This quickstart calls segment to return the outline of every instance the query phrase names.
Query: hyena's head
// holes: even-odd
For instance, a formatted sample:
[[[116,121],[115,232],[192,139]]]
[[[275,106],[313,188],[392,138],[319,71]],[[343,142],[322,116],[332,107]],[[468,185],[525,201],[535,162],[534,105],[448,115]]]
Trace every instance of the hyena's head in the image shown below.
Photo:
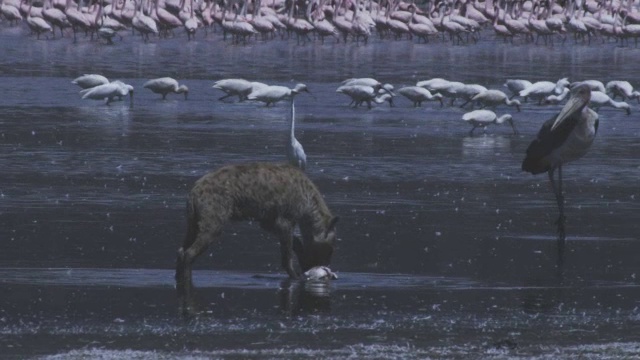
[[[313,235],[310,240],[305,237],[304,241],[298,237],[294,236],[293,243],[293,249],[298,259],[298,262],[303,272],[317,266],[327,266],[330,264],[331,258],[334,248],[334,244],[336,236],[336,224],[339,218],[334,216],[329,222],[325,230]]]

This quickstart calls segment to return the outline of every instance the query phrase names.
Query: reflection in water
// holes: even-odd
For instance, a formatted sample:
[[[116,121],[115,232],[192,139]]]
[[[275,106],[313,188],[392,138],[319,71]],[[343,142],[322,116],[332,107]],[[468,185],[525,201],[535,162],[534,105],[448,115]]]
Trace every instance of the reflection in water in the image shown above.
[[[465,136],[462,141],[462,152],[463,156],[468,157],[493,155],[497,153],[508,152],[510,151],[511,143],[511,138],[504,135],[488,135],[475,136]]]
[[[281,310],[286,314],[291,315],[319,313],[329,313],[331,310],[331,286],[330,281],[319,280],[305,281],[299,281],[287,279],[282,282],[279,289],[280,303]]]

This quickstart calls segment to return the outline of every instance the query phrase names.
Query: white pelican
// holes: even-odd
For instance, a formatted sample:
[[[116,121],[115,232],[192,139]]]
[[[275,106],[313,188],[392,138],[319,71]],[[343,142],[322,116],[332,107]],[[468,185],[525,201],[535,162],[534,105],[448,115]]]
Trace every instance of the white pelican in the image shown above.
[[[519,92],[532,85],[530,81],[522,79],[507,79],[504,85],[512,94],[512,96],[508,99],[512,99],[515,97],[519,95]],[[526,97],[525,100],[526,102]]]
[[[230,79],[225,79],[216,81],[212,87],[221,90],[227,94],[217,100],[223,100],[229,97],[234,96],[238,96],[240,102],[246,100],[247,96],[252,92],[253,88],[252,84],[248,81],[243,79],[236,79],[234,78]]]
[[[310,93],[305,84],[297,83],[294,88],[290,88],[283,86],[269,86],[254,90],[247,97],[248,100],[255,100],[259,101],[264,102],[266,106],[270,105],[287,98],[292,98],[296,95],[302,92]]]
[[[295,134],[295,110],[294,97],[291,97],[291,114],[290,129],[289,140],[287,144],[287,156],[290,163],[295,166],[301,169],[301,170],[305,170],[306,166],[306,155],[302,146],[300,142],[296,139]]]
[[[155,93],[162,95],[162,100],[166,99],[167,94],[172,92],[178,94],[183,93],[186,101],[187,99],[189,90],[187,86],[178,84],[178,81],[170,77],[163,77],[150,80],[144,83],[143,87],[148,89]]]
[[[504,104],[511,106],[515,106],[518,112],[520,111],[520,102],[517,100],[510,100],[503,91],[495,90],[488,90],[478,94],[471,99],[472,101],[481,103],[485,107],[492,107],[494,108],[499,105]]]
[[[91,88],[97,86],[109,83],[109,80],[105,77],[101,75],[97,74],[85,74],[75,79],[70,83],[77,85],[83,89]]]
[[[130,104],[133,105],[133,98],[134,88],[130,85],[129,85],[117,80],[110,83],[101,85],[91,88],[85,89],[80,92],[82,99],[105,100],[106,104],[113,102],[116,97],[120,100],[128,94],[130,97]]]
[[[606,84],[606,92],[613,94],[612,99],[616,99],[617,96],[620,96],[625,102],[627,99],[636,98],[640,103],[640,92],[634,90],[633,86],[627,81],[614,80],[610,81]]]
[[[562,78],[555,83],[548,81],[541,81],[534,83],[530,86],[519,92],[520,97],[531,97],[538,100],[538,104],[541,105],[543,100],[548,96],[554,94],[560,94],[563,88],[569,86],[570,84],[567,78]]]
[[[511,126],[513,130],[514,134],[518,134],[511,115],[509,114],[505,114],[499,117],[492,111],[483,109],[479,110],[476,110],[466,113],[462,116],[462,120],[472,125],[473,127],[468,134],[473,135],[474,130],[478,127],[482,127],[485,132],[487,126],[493,124],[501,124],[507,121]]]
[[[426,89],[422,87],[418,86],[408,86],[408,87],[399,88],[398,92],[413,102],[414,107],[421,106],[423,101],[439,101],[441,106],[443,106],[442,95],[437,93],[433,94]]]
[[[587,106],[591,97],[591,91],[587,85],[580,85],[572,88],[570,98],[558,115],[546,121],[542,126],[535,140],[532,141],[526,151],[526,156],[522,164],[522,170],[534,174],[547,173],[554,192],[559,210],[559,217],[557,222],[559,237],[558,248],[561,260],[564,247],[564,199],[562,191],[562,165],[580,158],[586,154],[594,141],[598,127],[598,114]],[[559,181],[557,185],[554,179],[554,173],[557,168]]]
[[[355,108],[363,102],[367,103],[369,110],[371,107],[371,102],[375,100],[376,96],[380,94],[380,92],[392,94],[390,87],[384,86],[378,90],[372,86],[360,85],[344,85],[339,87],[336,91],[337,93],[341,93],[351,97],[351,98]]]
[[[607,106],[612,107],[616,109],[621,109],[625,111],[627,115],[631,115],[631,110],[629,104],[623,101],[619,102],[612,99],[606,94],[604,92],[596,91],[592,91],[591,96],[590,105],[595,111],[599,111],[600,107]]]

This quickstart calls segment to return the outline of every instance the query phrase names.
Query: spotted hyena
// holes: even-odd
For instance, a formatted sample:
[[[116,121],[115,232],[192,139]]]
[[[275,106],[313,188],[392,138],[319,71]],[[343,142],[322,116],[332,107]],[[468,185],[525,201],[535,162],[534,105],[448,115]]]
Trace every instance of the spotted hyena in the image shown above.
[[[230,221],[257,220],[263,229],[279,236],[282,266],[291,278],[298,278],[300,273],[294,266],[292,253],[295,253],[300,267],[303,272],[315,266],[329,265],[333,251],[333,244],[336,236],[335,227],[338,218],[332,215],[317,187],[312,182],[301,170],[288,164],[259,163],[225,166],[198,179],[188,196],[187,208],[188,228],[183,245],[178,251],[176,270],[176,285],[181,305],[187,311],[185,301],[190,301],[192,285],[192,263],[217,237],[226,223]],[[295,226],[299,226],[302,239],[293,235]]]

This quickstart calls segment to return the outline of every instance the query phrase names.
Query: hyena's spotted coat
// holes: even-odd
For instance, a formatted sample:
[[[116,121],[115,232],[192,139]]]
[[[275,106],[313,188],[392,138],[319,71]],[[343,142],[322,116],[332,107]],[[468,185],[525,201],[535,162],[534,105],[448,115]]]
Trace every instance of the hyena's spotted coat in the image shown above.
[[[183,245],[178,251],[176,270],[176,284],[181,304],[187,312],[186,302],[191,297],[192,279],[191,271],[193,262],[215,239],[220,233],[222,228],[227,221],[258,220],[262,228],[279,236],[280,242],[282,266],[292,278],[297,278],[300,273],[295,269],[292,255],[295,251],[301,270],[305,271],[315,266],[328,265],[331,259],[335,235],[335,225],[338,219],[332,215],[318,189],[301,170],[288,164],[260,163],[225,166],[204,176],[197,181],[189,194],[187,206],[188,220],[188,229]],[[296,226],[300,228],[302,240],[292,235]]]

